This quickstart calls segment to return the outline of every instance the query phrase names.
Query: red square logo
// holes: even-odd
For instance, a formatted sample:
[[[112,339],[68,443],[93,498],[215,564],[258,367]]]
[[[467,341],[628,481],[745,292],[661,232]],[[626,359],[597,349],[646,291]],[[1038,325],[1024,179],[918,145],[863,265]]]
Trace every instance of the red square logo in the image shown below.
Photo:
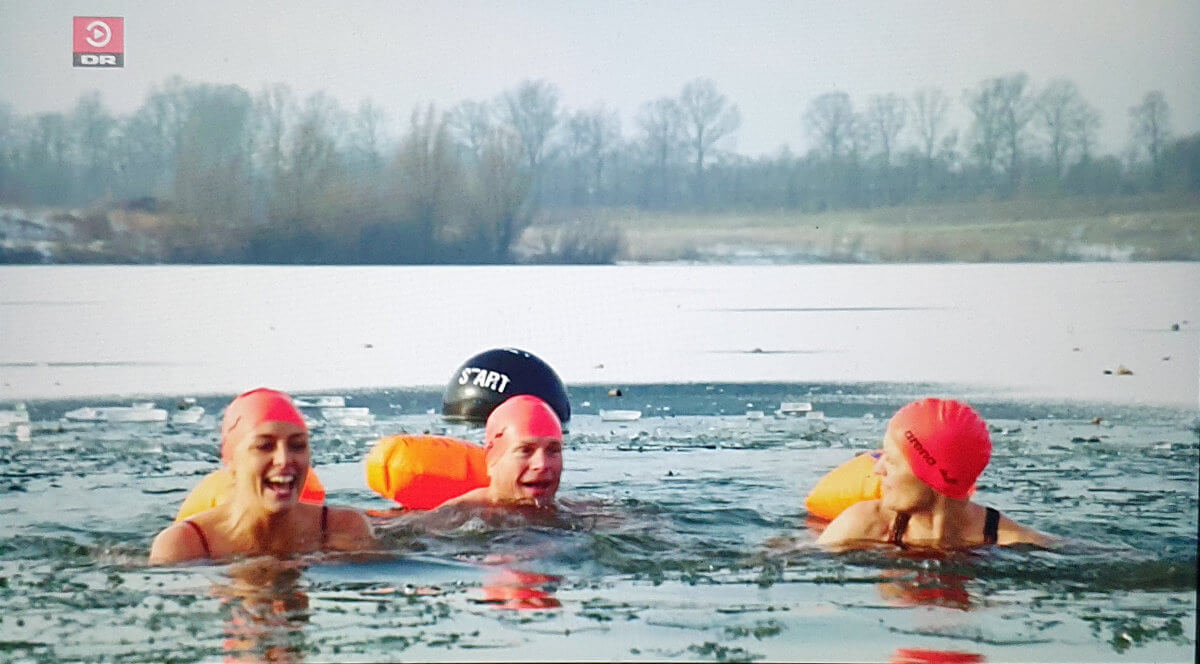
[[[98,66],[119,67],[123,66],[124,45],[124,29],[122,17],[73,17],[73,29],[72,33],[74,66]]]
[[[73,51],[77,53],[122,53],[124,49],[123,44],[124,40],[123,17],[73,17]]]

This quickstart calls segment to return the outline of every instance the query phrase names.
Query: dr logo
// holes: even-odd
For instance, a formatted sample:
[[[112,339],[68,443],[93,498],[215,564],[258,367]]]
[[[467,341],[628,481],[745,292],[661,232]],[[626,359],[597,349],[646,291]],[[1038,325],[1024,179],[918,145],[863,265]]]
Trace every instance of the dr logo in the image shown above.
[[[124,34],[123,17],[73,17],[73,67],[124,67]]]

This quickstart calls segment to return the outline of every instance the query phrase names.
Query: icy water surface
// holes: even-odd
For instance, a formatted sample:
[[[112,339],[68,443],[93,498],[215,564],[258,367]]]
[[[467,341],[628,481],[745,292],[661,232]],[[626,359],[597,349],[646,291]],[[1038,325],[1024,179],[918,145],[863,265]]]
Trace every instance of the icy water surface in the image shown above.
[[[30,401],[31,440],[0,439],[0,661],[349,661],[468,660],[889,661],[903,648],[971,653],[990,661],[1193,661],[1195,656],[1198,441],[1194,408],[1016,400],[928,385],[897,383],[690,384],[626,386],[622,398],[608,398],[605,387],[573,387],[560,518],[444,519],[412,514],[374,517],[388,551],[368,559],[315,558],[170,568],[149,568],[144,561],[152,535],[168,524],[187,490],[218,463],[215,421],[230,394],[199,399],[210,415],[195,425],[66,423],[62,414],[86,402]],[[994,458],[979,483],[978,500],[1066,541],[1058,550],[1000,549],[935,557],[903,556],[887,549],[832,556],[813,545],[819,527],[803,510],[803,495],[822,474],[855,454],[876,447],[890,413],[911,399],[932,393],[969,399],[993,426]],[[389,504],[366,488],[360,460],[383,434],[430,431],[478,440],[480,431],[448,425],[428,410],[440,407],[440,391],[349,391],[347,406],[368,406],[378,419],[372,428],[323,427],[314,433],[315,464],[334,502],[385,511]],[[811,401],[825,420],[772,416],[783,401]],[[629,423],[601,422],[598,408],[642,409],[644,419]]]

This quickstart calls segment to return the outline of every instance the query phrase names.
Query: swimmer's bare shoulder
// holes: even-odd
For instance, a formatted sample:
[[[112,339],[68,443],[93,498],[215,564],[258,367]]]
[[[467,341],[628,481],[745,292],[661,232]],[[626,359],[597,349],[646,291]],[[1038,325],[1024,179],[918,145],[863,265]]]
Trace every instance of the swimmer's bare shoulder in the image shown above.
[[[330,505],[328,514],[329,522],[328,526],[329,532],[326,549],[336,551],[360,551],[376,548],[377,540],[370,522],[366,514],[358,509]]]
[[[840,547],[859,542],[879,542],[885,539],[887,532],[887,526],[890,521],[882,508],[880,499],[857,502],[847,508],[828,525],[817,541],[820,545],[831,547]]]
[[[154,538],[149,555],[149,563],[155,565],[168,564],[206,558],[207,553],[202,542],[193,527],[183,522],[178,522],[162,531]]]

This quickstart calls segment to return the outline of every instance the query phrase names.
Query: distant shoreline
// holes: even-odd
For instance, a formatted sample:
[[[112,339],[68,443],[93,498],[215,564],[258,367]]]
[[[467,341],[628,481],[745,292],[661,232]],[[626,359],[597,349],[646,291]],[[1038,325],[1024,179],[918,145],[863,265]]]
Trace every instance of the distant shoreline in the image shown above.
[[[1095,198],[1041,199],[912,205],[806,213],[790,210],[760,211],[653,211],[619,208],[550,209],[538,213],[519,244],[532,248],[563,228],[591,228],[619,238],[620,245],[611,262],[619,264],[689,263],[708,264],[832,264],[1200,261],[1200,196],[1190,194]],[[198,264],[194,261],[164,260],[153,252],[155,228],[172,222],[165,215],[114,208],[85,210],[0,208],[0,264]],[[260,264],[233,260],[228,264]]]
[[[789,211],[692,213],[630,210],[582,210],[578,217],[617,227],[625,238],[620,260],[630,262],[693,261],[703,263],[928,263],[1192,261],[1200,260],[1200,196],[1143,196],[1054,200],[991,201],[841,210],[812,214]],[[564,213],[544,214],[543,225],[563,222]]]

